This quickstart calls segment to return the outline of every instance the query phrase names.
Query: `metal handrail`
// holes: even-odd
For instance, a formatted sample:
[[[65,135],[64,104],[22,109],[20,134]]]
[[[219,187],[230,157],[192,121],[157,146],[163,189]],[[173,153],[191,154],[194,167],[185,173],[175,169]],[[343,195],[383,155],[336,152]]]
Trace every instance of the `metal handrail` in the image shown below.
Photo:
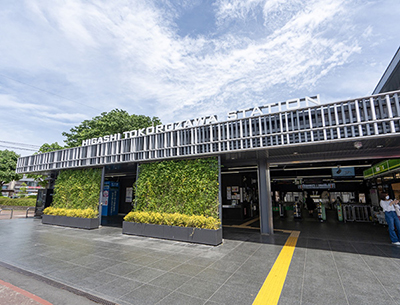
[[[1,212],[1,211],[6,210],[10,210],[11,211],[10,215],[10,219],[12,219],[13,213],[13,208],[3,208],[1,209],[0,210],[0,214]]]
[[[28,214],[29,210],[33,209],[34,211],[35,207],[28,207],[26,211],[26,218],[28,218]]]

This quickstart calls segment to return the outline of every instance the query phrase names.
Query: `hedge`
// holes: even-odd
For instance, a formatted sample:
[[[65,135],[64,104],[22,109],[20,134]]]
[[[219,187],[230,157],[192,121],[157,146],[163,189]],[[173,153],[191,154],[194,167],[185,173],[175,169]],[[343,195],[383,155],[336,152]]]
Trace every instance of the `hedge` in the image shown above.
[[[0,205],[9,206],[35,206],[36,204],[36,198],[14,198],[14,199],[6,197],[0,197]]]

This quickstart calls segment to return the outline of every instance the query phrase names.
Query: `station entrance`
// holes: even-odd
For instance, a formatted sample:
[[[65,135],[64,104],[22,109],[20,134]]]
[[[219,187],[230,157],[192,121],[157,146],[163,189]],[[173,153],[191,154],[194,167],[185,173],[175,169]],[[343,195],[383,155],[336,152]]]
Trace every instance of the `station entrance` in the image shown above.
[[[316,236],[319,230],[323,235],[330,230],[334,231],[345,227],[345,224],[385,225],[384,217],[379,206],[379,193],[388,192],[392,198],[398,198],[400,194],[400,174],[398,168],[372,179],[366,179],[363,172],[387,159],[359,159],[322,162],[312,162],[280,164],[270,164],[269,169],[270,174],[272,215],[274,230],[289,230],[308,231],[313,230]],[[222,176],[222,221],[224,228],[237,228],[253,230],[260,230],[258,167],[254,165],[223,167]]]
[[[105,226],[122,227],[123,219],[133,208],[134,200],[134,184],[137,178],[137,164],[119,164],[121,165],[106,166],[104,172],[101,208],[101,225]]]
[[[362,157],[354,160],[308,161],[304,162],[270,163],[268,167],[269,173],[271,209],[271,217],[274,230],[307,230],[304,226],[319,224],[330,227],[334,230],[339,225],[347,223],[384,224],[384,218],[380,217],[379,196],[380,192],[388,192],[394,198],[400,198],[400,175],[398,168],[379,177],[367,180],[364,176],[364,171],[387,159],[388,155],[385,159]],[[221,157],[221,194],[220,198],[221,206],[221,219],[223,228],[231,227],[251,230],[260,232],[261,228],[259,167],[255,159],[248,154],[243,156]],[[107,200],[102,207],[102,226],[122,226],[123,217],[132,210],[134,203],[134,183],[137,178],[137,164],[125,164],[123,165],[106,167],[104,179],[103,200]],[[307,196],[313,201],[315,206],[311,215],[307,200]],[[267,185],[260,187],[266,189]]]

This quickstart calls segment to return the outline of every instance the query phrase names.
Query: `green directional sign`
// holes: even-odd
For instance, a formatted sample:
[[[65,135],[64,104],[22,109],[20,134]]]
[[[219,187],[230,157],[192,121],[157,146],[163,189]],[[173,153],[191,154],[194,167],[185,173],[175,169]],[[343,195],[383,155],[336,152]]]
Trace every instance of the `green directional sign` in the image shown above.
[[[371,168],[368,169],[363,171],[363,175],[365,179],[373,177],[373,169]]]
[[[390,159],[381,162],[377,164],[366,170],[364,170],[363,175],[365,179],[370,178],[400,167],[400,159]]]

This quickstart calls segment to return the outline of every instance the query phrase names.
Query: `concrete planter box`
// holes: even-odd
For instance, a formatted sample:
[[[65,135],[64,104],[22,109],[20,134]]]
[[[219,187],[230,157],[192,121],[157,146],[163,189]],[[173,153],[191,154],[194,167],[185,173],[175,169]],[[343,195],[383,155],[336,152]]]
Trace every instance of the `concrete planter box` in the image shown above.
[[[122,234],[135,235],[180,241],[204,244],[216,246],[222,243],[222,229],[215,230],[194,228],[162,225],[147,224],[141,223],[130,222],[124,221]]]
[[[99,219],[97,218],[80,218],[63,216],[47,215],[43,214],[42,217],[42,224],[46,224],[62,226],[69,227],[85,229],[95,229],[99,227]]]

